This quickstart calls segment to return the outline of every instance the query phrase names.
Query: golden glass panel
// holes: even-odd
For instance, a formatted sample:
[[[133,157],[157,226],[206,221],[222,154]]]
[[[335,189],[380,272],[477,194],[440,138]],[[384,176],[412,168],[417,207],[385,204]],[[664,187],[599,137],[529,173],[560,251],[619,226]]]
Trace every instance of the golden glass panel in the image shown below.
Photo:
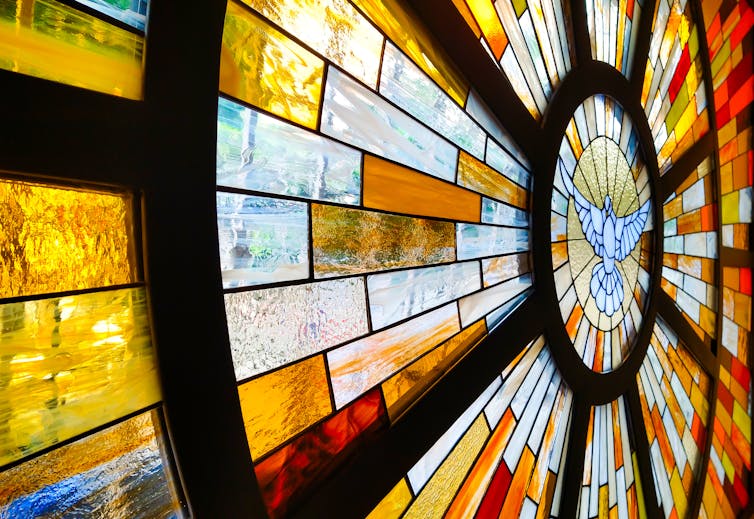
[[[0,255],[0,297],[11,297],[124,284],[134,281],[129,257],[130,199],[124,195],[79,191],[4,179],[0,179]]]
[[[411,501],[412,496],[405,479],[401,479],[397,485],[389,492],[371,512],[366,519],[398,519]]]
[[[458,177],[458,184],[496,199],[509,203],[523,209],[527,209],[528,195],[526,190],[470,155],[462,151],[459,156]]]
[[[239,386],[239,397],[251,454],[255,460],[274,448],[329,414],[332,410],[323,356],[319,355],[251,380]]]
[[[403,414],[414,401],[446,373],[487,334],[484,318],[463,330],[405,368],[382,384],[383,394],[390,418],[394,421]]]
[[[143,79],[142,62],[144,38],[53,0],[17,0],[12,3],[6,2],[0,13],[0,68],[113,95],[134,99],[143,99]]]
[[[0,430],[0,466],[152,404],[161,399],[154,350],[151,344],[145,293],[143,289],[123,289],[102,292],[0,305],[0,416],[4,425]]]
[[[227,5],[221,52],[220,77],[220,88],[223,92],[290,120],[311,128],[316,128],[324,67],[324,62],[313,54],[291,40],[254,14],[231,0]]]
[[[374,88],[376,86],[383,42],[381,34],[346,0],[242,0],[247,4],[318,52],[334,62],[365,83]]]
[[[379,27],[384,31],[387,36],[445,91],[449,95],[461,106],[464,106],[469,89],[467,82],[416,17],[406,10],[400,0],[353,0],[354,4]]]
[[[475,222],[480,222],[481,197],[477,195],[447,183],[369,155],[364,155],[363,199],[366,207],[393,212]]]

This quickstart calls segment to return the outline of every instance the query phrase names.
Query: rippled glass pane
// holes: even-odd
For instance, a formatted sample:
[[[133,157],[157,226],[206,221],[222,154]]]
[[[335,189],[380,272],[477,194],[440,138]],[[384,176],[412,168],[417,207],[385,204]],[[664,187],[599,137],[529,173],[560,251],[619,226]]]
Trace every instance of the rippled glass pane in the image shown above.
[[[306,429],[331,412],[330,395],[323,356],[319,355],[270,373],[240,385],[238,389],[247,438],[252,458],[257,459],[300,432]]]
[[[375,88],[383,43],[383,36],[346,0],[287,0],[271,2],[267,0],[242,0],[247,4],[318,52],[370,86]]]
[[[0,473],[0,516],[12,518],[33,517],[105,517],[115,519],[129,519],[135,517],[183,517],[183,510],[175,491],[174,481],[162,445],[165,440],[161,432],[159,416],[154,410],[132,418]]]
[[[465,295],[481,288],[479,262],[469,262],[450,265],[400,271],[367,276],[371,322],[374,329],[379,329],[428,309]]]
[[[96,10],[104,14],[121,21],[141,31],[145,30],[149,0],[73,0],[76,2]]]
[[[236,287],[307,278],[309,274],[307,203],[245,195],[217,192],[217,208],[218,236],[223,287]]]
[[[486,134],[466,113],[401,52],[388,42],[386,46],[382,65],[379,90],[381,94],[433,129],[476,157],[484,158]]]
[[[365,207],[393,212],[468,221],[479,221],[480,196],[455,186],[370,155],[364,155],[363,199]]]
[[[399,370],[460,330],[455,304],[450,304],[399,325],[338,348],[327,353],[328,363],[336,407],[340,408]]]
[[[0,229],[0,254],[6,260],[0,263],[0,297],[8,297],[66,291],[129,283],[134,281],[130,256],[130,243],[131,211],[130,196],[59,188],[5,179],[0,179],[0,219],[3,223]]]
[[[140,100],[143,96],[143,81],[142,62],[144,46],[144,38],[53,0],[19,0],[0,4],[0,68],[113,95]]]
[[[487,225],[457,224],[457,237],[458,259],[462,260],[490,256],[494,256],[529,250],[530,246],[529,234],[528,230],[491,226]]]
[[[320,278],[332,276],[447,262],[455,260],[454,239],[454,225],[448,222],[420,219],[340,207],[313,204],[312,209],[312,228],[315,277]]]
[[[157,402],[160,398],[155,354],[151,343],[145,293],[143,289],[125,289],[0,305],[0,380],[4,381],[0,410],[4,425],[0,430],[0,465],[28,455]]]
[[[217,185],[304,198],[329,201],[352,205],[359,203],[361,182],[361,153],[348,147],[223,98],[218,102]]]
[[[227,2],[220,65],[220,89],[225,93],[310,128],[316,128],[324,66],[323,61],[281,33],[257,16],[234,1]]]
[[[329,68],[324,100],[321,132],[368,151],[409,166],[446,180],[454,181],[457,156],[457,149],[442,138],[399,110],[371,91],[360,85],[335,69]]]
[[[225,295],[225,307],[236,378],[241,380],[310,355],[368,332],[364,283],[362,278],[338,280],[244,292],[229,293]]]

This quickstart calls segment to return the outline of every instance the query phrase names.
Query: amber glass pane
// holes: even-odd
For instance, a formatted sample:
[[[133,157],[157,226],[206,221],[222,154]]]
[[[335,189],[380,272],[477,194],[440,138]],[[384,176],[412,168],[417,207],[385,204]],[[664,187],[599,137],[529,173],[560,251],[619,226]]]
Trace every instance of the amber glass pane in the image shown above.
[[[450,339],[441,344],[429,353],[408,366],[382,384],[383,393],[390,417],[394,421],[426,390],[451,369],[453,365],[477,344],[486,334],[485,320],[480,320]]]
[[[346,0],[242,0],[247,4],[280,26],[300,39],[307,45],[334,62],[362,81],[372,87],[376,86],[383,41],[381,34]]]
[[[455,260],[455,228],[452,223],[405,217],[339,207],[312,204],[312,224],[314,267],[315,277],[321,278],[335,275],[359,273],[383,269],[441,263]]]
[[[419,21],[409,12],[405,9],[399,0],[353,0],[354,4],[360,9],[378,26],[382,29],[391,40],[460,105],[464,106],[469,88],[465,80],[442,51]]]
[[[0,297],[8,297],[73,290],[128,283],[133,281],[129,254],[130,200],[122,195],[78,191],[0,179],[0,258]]]
[[[256,459],[329,414],[331,410],[330,398],[323,357],[320,355],[265,375],[239,386],[239,395],[251,456]]]
[[[142,71],[143,37],[113,26],[103,21],[53,0],[19,0],[0,2],[0,68],[88,89],[133,99],[142,99]]]
[[[366,519],[398,519],[408,505],[412,496],[405,479],[401,479],[397,485],[390,491],[370,513]]]
[[[221,53],[220,80],[220,89],[224,92],[280,116],[311,128],[316,128],[324,63],[313,54],[291,40],[243,7],[230,0],[227,6]]]
[[[458,177],[458,183],[475,191],[524,209],[527,209],[527,191],[465,152],[461,151],[459,156]]]
[[[182,517],[181,505],[176,495],[169,467],[163,460],[164,454],[159,445],[164,441],[160,434],[158,413],[150,411],[21,464],[0,474],[0,518],[54,517],[96,517],[112,519],[130,519],[135,517],[170,518]]]
[[[365,155],[364,160],[364,205],[371,208],[395,212],[460,220],[479,222],[481,201],[479,196],[452,185],[369,155]]]
[[[150,341],[145,294],[143,288],[113,291],[0,305],[0,424],[0,466],[152,404],[160,399],[154,352]]]

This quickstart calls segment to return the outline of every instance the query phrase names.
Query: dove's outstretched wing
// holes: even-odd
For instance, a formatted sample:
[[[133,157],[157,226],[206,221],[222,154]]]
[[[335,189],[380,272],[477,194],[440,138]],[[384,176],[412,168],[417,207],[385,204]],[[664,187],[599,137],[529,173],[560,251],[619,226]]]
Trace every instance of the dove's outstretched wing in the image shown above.
[[[568,194],[574,198],[575,205],[582,228],[582,230],[587,240],[592,246],[596,255],[602,257],[604,253],[603,231],[604,229],[605,215],[603,211],[591,203],[583,196],[575,185],[572,179],[566,171],[562,161],[559,161],[559,167],[562,179]]]
[[[632,213],[623,217],[617,218],[616,223],[616,254],[615,259],[622,262],[632,251],[638,242],[644,229],[649,212],[650,202],[648,199],[641,207]]]

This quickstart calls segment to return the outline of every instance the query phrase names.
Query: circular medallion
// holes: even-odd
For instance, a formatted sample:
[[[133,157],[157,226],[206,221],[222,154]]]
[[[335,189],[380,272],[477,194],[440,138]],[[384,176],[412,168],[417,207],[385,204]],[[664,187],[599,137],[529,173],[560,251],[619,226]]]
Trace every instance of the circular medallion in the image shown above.
[[[551,246],[556,290],[561,314],[568,336],[585,365],[596,372],[609,372],[619,367],[630,352],[640,329],[650,290],[653,208],[648,171],[641,154],[638,135],[628,115],[616,101],[604,95],[596,95],[586,99],[576,110],[568,125],[560,147],[553,187],[551,221]]]

